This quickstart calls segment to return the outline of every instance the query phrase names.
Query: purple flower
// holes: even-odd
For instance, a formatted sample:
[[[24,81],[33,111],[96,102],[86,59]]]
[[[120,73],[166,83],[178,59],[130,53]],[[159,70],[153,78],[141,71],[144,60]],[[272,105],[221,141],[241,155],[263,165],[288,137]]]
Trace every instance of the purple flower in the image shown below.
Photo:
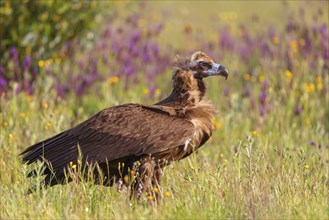
[[[315,146],[316,145],[314,141],[310,140],[309,139],[308,144],[311,146]]]
[[[10,50],[10,54],[12,58],[16,61],[18,60],[18,55],[16,47],[12,47]]]
[[[299,106],[298,105],[295,109],[295,115],[299,116],[301,113],[302,112],[302,108]]]
[[[23,68],[25,71],[29,69],[31,64],[31,57],[28,55],[23,62]]]
[[[3,71],[3,68],[4,67],[0,66],[0,92],[1,90],[1,89],[5,88],[7,85],[7,81],[2,75]]]
[[[269,84],[268,84],[267,80],[264,80],[262,83],[262,91],[264,91],[268,88]]]
[[[246,85],[243,90],[243,95],[242,93],[243,97],[249,97],[251,93],[250,91],[250,87],[247,85]]]
[[[230,91],[229,88],[230,87],[225,86],[224,89],[224,96],[229,96]]]
[[[265,105],[267,97],[267,93],[265,91],[261,92],[261,93],[259,97],[259,100],[262,105]]]
[[[134,31],[132,34],[131,38],[131,42],[134,43],[136,43],[140,40],[141,36],[140,32],[138,31]]]
[[[227,26],[225,28],[221,30],[219,34],[220,38],[219,41],[219,45],[222,50],[226,50],[228,51],[233,49],[234,45],[234,40],[231,35],[230,32],[230,28],[231,27]]]
[[[264,106],[260,105],[259,104],[259,109],[258,107],[259,113],[262,117],[263,116],[265,115],[265,110]]]
[[[319,31],[322,37],[324,38],[328,38],[328,29],[326,24],[322,24],[319,28]]]

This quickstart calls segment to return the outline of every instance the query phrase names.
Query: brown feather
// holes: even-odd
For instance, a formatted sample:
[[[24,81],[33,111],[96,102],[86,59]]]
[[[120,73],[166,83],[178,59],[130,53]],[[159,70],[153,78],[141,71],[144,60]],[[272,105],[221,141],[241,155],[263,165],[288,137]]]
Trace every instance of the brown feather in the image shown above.
[[[23,162],[29,164],[39,161],[45,161],[46,168],[44,172],[46,176],[45,185],[52,185],[63,183],[66,170],[70,162],[76,162],[80,155],[82,155],[82,165],[98,164],[108,181],[100,184],[111,185],[114,179],[118,179],[127,174],[129,170],[134,169],[135,162],[139,161],[140,165],[136,168],[141,178],[137,179],[132,191],[139,191],[140,184],[145,185],[148,180],[155,184],[159,184],[162,173],[161,168],[172,161],[180,160],[191,154],[193,150],[202,146],[210,137],[214,129],[212,122],[215,116],[216,111],[212,104],[203,100],[206,88],[199,71],[192,70],[191,63],[195,64],[197,58],[214,62],[208,56],[201,52],[196,52],[191,58],[183,61],[178,58],[175,63],[172,80],[173,86],[173,91],[168,97],[154,105],[126,104],[105,109],[83,122],[70,129],[41,142],[34,144],[21,153]],[[122,174],[118,171],[118,163],[126,163]],[[150,179],[141,176],[146,173]],[[33,176],[34,170],[28,175]],[[55,178],[50,177],[52,173]]]

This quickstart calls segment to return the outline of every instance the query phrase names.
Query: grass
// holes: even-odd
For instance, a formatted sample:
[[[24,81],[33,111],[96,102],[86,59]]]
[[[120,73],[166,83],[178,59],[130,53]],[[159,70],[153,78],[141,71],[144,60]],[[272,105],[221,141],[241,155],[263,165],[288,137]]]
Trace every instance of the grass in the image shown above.
[[[47,92],[40,96],[27,96],[22,93],[8,100],[2,99],[1,104],[3,111],[1,115],[2,124],[1,131],[1,169],[0,173],[1,185],[1,217],[6,219],[27,218],[113,218],[118,219],[129,218],[281,218],[311,218],[317,219],[326,218],[328,211],[328,149],[323,145],[327,140],[324,130],[324,114],[320,108],[322,104],[319,100],[310,98],[311,109],[308,115],[311,124],[304,126],[295,125],[299,119],[289,116],[289,105],[280,105],[275,113],[271,115],[262,123],[242,106],[242,110],[235,106],[241,101],[231,97],[233,109],[221,112],[218,118],[218,128],[209,143],[196,155],[167,167],[161,192],[164,198],[157,207],[149,206],[145,197],[139,205],[129,199],[128,193],[119,193],[115,189],[92,185],[88,182],[55,187],[26,196],[25,192],[36,180],[29,180],[25,178],[28,168],[20,164],[18,154],[28,145],[57,133],[88,117],[104,107],[132,101],[142,102],[145,97],[136,94],[141,90],[140,86],[133,87],[128,91],[124,91],[121,84],[109,86],[105,82],[95,86],[99,92],[97,97],[85,96],[80,100],[68,99],[52,102],[55,98],[52,92]],[[226,101],[219,91],[226,82],[216,79],[209,83],[209,98],[213,100],[220,109],[225,109]],[[308,140],[314,140],[316,146],[309,146]],[[147,100],[151,103],[156,100]]]
[[[328,76],[310,72],[305,60],[298,60],[299,64],[290,77],[279,60],[273,60],[271,67],[259,63],[254,74],[246,77],[239,69],[247,69],[248,65],[226,56],[221,62],[230,70],[234,70],[227,81],[218,78],[206,79],[208,89],[207,98],[213,101],[219,111],[215,124],[217,128],[209,142],[195,155],[166,167],[162,187],[159,192],[163,198],[158,205],[149,205],[145,195],[140,202],[131,201],[127,192],[119,192],[115,189],[94,185],[90,182],[72,183],[62,186],[57,186],[25,196],[26,190],[39,180],[24,178],[31,168],[20,163],[19,153],[28,146],[73,126],[106,107],[130,102],[151,104],[164,97],[170,92],[170,71],[157,78],[154,83],[162,92],[150,98],[147,92],[148,85],[141,80],[140,84],[132,85],[125,91],[124,79],[116,83],[96,82],[87,93],[78,99],[73,93],[64,99],[56,97],[52,80],[46,77],[38,82],[37,89],[34,95],[10,92],[5,96],[1,96],[0,121],[0,194],[0,219],[28,219],[148,219],[152,218],[171,219],[263,218],[272,219],[327,219],[329,212],[328,198],[329,177],[328,173],[329,161],[329,145],[328,141],[329,121],[328,90],[323,92],[320,87],[328,86]],[[262,116],[254,105],[260,105],[258,100],[264,81],[264,76],[269,84],[267,90],[266,113]],[[250,85],[250,96],[242,96],[245,85]],[[296,115],[295,108],[302,102],[302,112]],[[230,91],[229,95],[225,95],[223,87],[228,87]]]

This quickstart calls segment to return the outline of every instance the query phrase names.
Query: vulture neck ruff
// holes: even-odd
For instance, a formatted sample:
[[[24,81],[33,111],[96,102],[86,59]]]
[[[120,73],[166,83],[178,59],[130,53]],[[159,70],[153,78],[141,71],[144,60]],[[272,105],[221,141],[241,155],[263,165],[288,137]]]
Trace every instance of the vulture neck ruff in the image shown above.
[[[201,78],[195,78],[192,72],[189,68],[190,60],[186,59],[184,62],[178,58],[174,64],[174,68],[172,80],[173,89],[171,94],[166,98],[155,105],[179,106],[184,108],[187,107],[191,107],[195,106],[202,101],[203,97],[205,96],[206,88],[205,84]]]

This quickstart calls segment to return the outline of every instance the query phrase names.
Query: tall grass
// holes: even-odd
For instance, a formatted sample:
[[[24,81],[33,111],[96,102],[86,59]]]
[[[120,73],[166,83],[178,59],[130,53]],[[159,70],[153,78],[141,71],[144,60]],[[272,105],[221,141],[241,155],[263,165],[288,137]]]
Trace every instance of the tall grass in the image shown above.
[[[0,194],[0,218],[5,219],[29,218],[34,219],[83,219],[108,218],[121,219],[152,218],[192,219],[199,218],[205,219],[231,218],[328,219],[329,207],[328,202],[329,130],[328,81],[327,56],[318,51],[325,51],[322,44],[328,36],[328,23],[317,25],[316,21],[310,25],[306,24],[297,30],[276,30],[273,37],[262,31],[255,33],[251,30],[241,37],[232,32],[224,37],[223,29],[219,29],[218,38],[201,43],[191,35],[186,36],[201,49],[212,54],[215,60],[220,62],[229,69],[230,75],[228,81],[218,78],[205,79],[208,89],[207,96],[220,111],[214,122],[216,129],[210,141],[195,154],[188,158],[166,167],[162,187],[158,192],[162,198],[157,205],[151,205],[144,194],[139,202],[129,200],[129,192],[92,184],[92,182],[85,181],[56,186],[26,196],[25,191],[39,181],[40,177],[28,180],[25,176],[32,168],[20,164],[19,153],[27,146],[71,127],[106,107],[130,102],[151,104],[166,96],[170,91],[170,69],[163,64],[163,74],[157,74],[152,81],[148,81],[140,68],[135,72],[139,79],[134,83],[127,83],[125,76],[108,75],[108,68],[97,63],[99,72],[107,72],[98,80],[93,81],[85,92],[79,96],[74,92],[68,92],[61,98],[55,88],[57,80],[41,68],[40,78],[35,82],[33,93],[17,92],[14,82],[1,97],[0,122]],[[305,35],[301,34],[303,30],[311,31],[312,25],[317,28],[311,36],[311,48],[305,49]],[[261,36],[269,48],[265,53],[257,43]],[[65,70],[66,65],[79,69],[76,63],[57,64]],[[195,47],[180,51],[183,58]],[[161,56],[165,56],[171,52],[174,57],[174,52],[169,48]],[[244,56],[248,48],[250,56]],[[88,60],[88,53],[82,58]],[[303,25],[295,21],[291,24]],[[153,85],[156,89],[151,95]],[[214,48],[208,45],[219,45]]]

